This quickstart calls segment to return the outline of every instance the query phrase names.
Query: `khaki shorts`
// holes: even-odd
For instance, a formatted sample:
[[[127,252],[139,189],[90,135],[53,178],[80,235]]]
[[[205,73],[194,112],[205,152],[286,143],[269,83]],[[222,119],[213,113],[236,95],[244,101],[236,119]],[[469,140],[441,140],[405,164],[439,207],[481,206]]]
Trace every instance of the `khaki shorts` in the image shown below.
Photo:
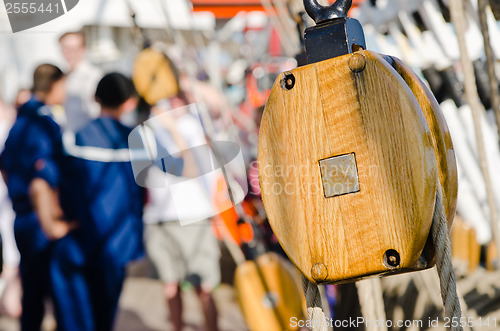
[[[179,222],[168,222],[157,224],[147,224],[145,228],[144,238],[147,253],[158,273],[160,278],[166,284],[180,283],[187,280],[195,286],[200,286],[207,290],[213,290],[220,282],[220,251],[217,240],[213,232],[212,226],[206,221],[186,226],[180,226]]]

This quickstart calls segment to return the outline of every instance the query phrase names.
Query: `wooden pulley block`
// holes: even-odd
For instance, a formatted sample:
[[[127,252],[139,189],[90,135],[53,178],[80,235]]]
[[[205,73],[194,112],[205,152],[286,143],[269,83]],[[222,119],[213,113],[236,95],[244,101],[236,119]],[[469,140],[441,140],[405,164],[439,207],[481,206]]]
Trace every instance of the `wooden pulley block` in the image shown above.
[[[236,268],[234,283],[241,309],[250,331],[265,331],[299,330],[298,326],[292,327],[290,322],[292,318],[305,319],[306,311],[306,304],[300,283],[300,276],[295,269],[290,268],[289,263],[274,253],[267,253],[252,261],[247,261]]]
[[[315,17],[313,8],[309,8],[305,7],[318,24],[306,30],[305,40],[309,65],[281,74],[275,83],[268,100],[261,124],[259,143],[259,176],[264,204],[271,225],[283,248],[293,262],[312,283],[338,283],[358,280],[369,276],[393,274],[425,269],[434,266],[434,250],[429,235],[434,213],[437,185],[441,185],[450,229],[455,213],[457,189],[457,174],[455,157],[449,132],[438,104],[423,82],[399,60],[365,50],[363,31],[358,21],[346,17],[348,7],[338,1],[332,6],[333,14],[326,11]]]
[[[158,101],[172,97],[178,94],[179,88],[177,73],[170,59],[163,53],[151,48],[147,48],[139,53],[135,61],[132,78],[138,93],[149,105],[155,105]]]

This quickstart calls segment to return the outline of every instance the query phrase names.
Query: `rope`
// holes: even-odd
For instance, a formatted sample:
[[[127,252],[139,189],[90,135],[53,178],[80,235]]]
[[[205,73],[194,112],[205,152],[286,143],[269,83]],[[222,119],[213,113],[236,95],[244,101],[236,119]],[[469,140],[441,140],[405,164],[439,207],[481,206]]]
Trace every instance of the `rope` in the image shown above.
[[[325,314],[323,310],[320,292],[318,286],[310,282],[306,277],[302,276],[302,284],[306,299],[308,318],[311,324],[311,331],[328,331],[328,325]]]
[[[443,202],[443,195],[440,183],[438,181],[433,221],[431,231],[432,239],[436,249],[436,264],[440,282],[442,300],[444,304],[445,312],[445,317],[449,318],[450,322],[457,321],[460,325],[461,312],[459,298],[457,292],[455,275],[451,258],[451,245],[448,233],[447,218]],[[451,330],[456,331],[463,331],[461,326],[455,327],[451,326]]]
[[[385,309],[380,278],[373,278],[356,282],[356,286],[358,291],[358,295],[362,314],[365,319],[366,331],[387,331]]]

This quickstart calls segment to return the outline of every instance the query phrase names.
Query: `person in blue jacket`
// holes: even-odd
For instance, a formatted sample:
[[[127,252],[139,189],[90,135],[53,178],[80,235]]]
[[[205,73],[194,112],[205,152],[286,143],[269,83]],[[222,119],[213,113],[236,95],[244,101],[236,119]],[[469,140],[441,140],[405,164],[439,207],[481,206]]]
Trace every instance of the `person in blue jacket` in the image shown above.
[[[14,227],[15,239],[21,255],[20,272],[23,290],[22,305],[21,330],[32,331],[40,330],[44,314],[44,301],[50,295],[49,266],[53,241],[64,237],[71,229],[71,224],[62,219],[62,214],[58,201],[58,188],[60,184],[60,164],[62,153],[62,146],[60,129],[53,119],[49,106],[63,104],[65,95],[64,76],[60,69],[50,64],[44,64],[37,67],[34,73],[34,82],[32,98],[25,104],[20,107],[16,121],[8,136],[3,153],[0,157],[0,168],[4,177],[16,216]]]
[[[128,262],[142,256],[143,252],[142,237],[143,228],[142,220],[145,190],[136,184],[128,150],[128,142],[132,129],[122,124],[119,118],[136,108],[137,102],[134,86],[130,79],[119,73],[112,73],[104,76],[97,86],[96,99],[101,107],[101,116],[87,125],[75,134],[65,133],[63,140],[66,155],[61,193],[61,203],[68,218],[78,220],[79,228],[55,244],[51,272],[58,330],[83,331],[112,330]]]

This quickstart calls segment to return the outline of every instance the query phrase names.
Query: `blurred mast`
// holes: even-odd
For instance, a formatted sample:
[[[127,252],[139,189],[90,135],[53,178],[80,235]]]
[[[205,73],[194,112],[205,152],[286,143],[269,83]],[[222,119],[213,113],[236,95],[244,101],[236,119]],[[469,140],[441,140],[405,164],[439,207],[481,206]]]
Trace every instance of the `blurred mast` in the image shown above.
[[[201,117],[202,115],[202,120],[208,133],[213,133],[215,130],[212,123],[208,109],[197,87],[196,83],[196,79],[197,73],[196,74],[197,65],[191,60],[189,56],[184,57],[185,68],[186,74],[190,82],[193,89],[193,94],[195,98],[199,102],[200,112]],[[167,0],[160,0],[162,7],[166,24],[166,29],[167,33],[171,36],[175,44],[178,45],[183,52],[187,47],[187,43],[184,37],[179,30],[175,29],[172,25],[170,21],[167,4]]]
[[[246,220],[246,215],[241,205],[236,203],[230,183],[233,182],[237,183],[231,173],[225,169],[223,160],[219,153],[216,149],[214,144],[215,140],[215,129],[213,125],[209,110],[197,86],[196,70],[197,66],[188,56],[185,58],[186,68],[186,73],[193,89],[193,95],[197,101],[203,122],[205,126],[206,134],[208,140],[211,145],[214,155],[221,169],[228,191],[230,199],[239,217]],[[182,49],[186,49],[187,43],[182,34],[171,25],[168,15],[168,10],[166,6],[166,0],[164,0],[162,6],[167,24],[167,29],[169,29],[174,37],[174,42],[179,45]]]
[[[487,10],[489,9],[488,0],[478,0],[478,8],[480,24],[483,37],[489,80],[491,99],[491,103],[496,119],[497,129],[499,136],[499,146],[500,144],[500,101],[498,83],[498,79],[496,75],[495,64],[495,54],[494,54],[490,39],[490,33],[487,20]]]
[[[451,0],[450,7],[452,21],[455,27],[460,51],[460,60],[464,76],[464,83],[466,98],[472,110],[474,124],[476,136],[478,152],[480,160],[480,164],[486,188],[488,204],[490,211],[490,219],[493,237],[496,247],[498,256],[500,256],[500,232],[498,220],[498,214],[493,191],[487,158],[485,144],[483,139],[481,118],[484,112],[484,108],[479,100],[475,78],[474,69],[469,57],[467,45],[465,37],[466,31],[466,24],[464,8],[462,0]]]
[[[291,38],[286,31],[290,31],[290,29],[287,29],[282,22],[279,17],[280,14],[276,12],[271,1],[272,0],[261,0],[262,5],[265,9],[268,16],[273,24],[276,28],[285,52],[286,56],[293,57],[297,52],[297,47],[295,47]]]
[[[151,42],[149,38],[147,36],[143,28],[138,24],[136,14],[131,4],[131,0],[127,0],[126,2],[127,8],[128,6],[129,13],[133,23],[133,31],[136,40],[139,35],[142,40],[142,48],[145,49],[151,46]]]

